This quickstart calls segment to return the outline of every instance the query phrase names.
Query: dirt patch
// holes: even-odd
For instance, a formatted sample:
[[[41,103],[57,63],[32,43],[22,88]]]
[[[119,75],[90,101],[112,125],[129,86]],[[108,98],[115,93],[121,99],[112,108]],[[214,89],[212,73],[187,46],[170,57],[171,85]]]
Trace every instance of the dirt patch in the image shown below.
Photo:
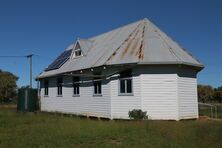
[[[199,116],[198,120],[205,120],[203,121],[209,120],[209,117],[207,116]]]
[[[107,139],[107,142],[111,144],[120,145],[121,145],[121,141],[118,140],[114,138],[110,138],[112,139]]]

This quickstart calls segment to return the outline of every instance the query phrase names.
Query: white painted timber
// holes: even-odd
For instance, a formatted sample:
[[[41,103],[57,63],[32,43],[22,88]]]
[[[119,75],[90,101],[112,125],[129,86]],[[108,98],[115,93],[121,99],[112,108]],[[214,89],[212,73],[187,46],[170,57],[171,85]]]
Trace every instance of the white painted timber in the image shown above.
[[[102,96],[93,96],[93,87],[92,82],[87,84],[84,84],[84,83],[80,85],[80,97],[74,97],[73,94],[73,89],[72,85],[65,85],[68,83],[72,82],[72,78],[70,77],[66,77],[62,79],[64,83],[63,90],[63,95],[61,96],[57,96],[56,78],[50,78],[49,81],[49,96],[47,97],[44,96],[44,88],[41,89],[41,110],[43,111],[68,113],[85,115],[89,116],[93,116],[110,118],[110,84],[105,82],[104,80],[102,83]]]
[[[179,106],[179,118],[182,119],[198,118],[198,108],[197,91],[197,82],[196,78],[178,77],[178,88]]]
[[[142,109],[143,111],[147,111],[147,115],[148,113],[150,119],[161,120],[163,119],[168,120],[178,120],[178,113],[177,92],[177,74],[141,74],[141,85],[142,105]]]
[[[135,109],[142,109],[143,111],[147,111],[150,119],[155,120],[177,120],[194,118],[198,118],[197,86],[197,82],[195,76],[185,77],[179,76],[175,71],[175,69],[165,68],[154,68],[144,67],[142,68],[136,68],[132,70],[133,80],[133,95],[126,95],[124,96],[119,94],[119,81],[118,74],[114,75],[109,79],[102,81],[102,96],[93,96],[93,86],[92,79],[81,78],[80,91],[80,96],[73,96],[72,77],[67,76],[63,77],[63,96],[57,96],[56,77],[48,78],[49,82],[49,95],[44,97],[44,84],[41,80],[41,109],[42,111],[66,113],[102,117],[113,119],[128,119],[128,111]],[[186,71],[182,73],[186,73]]]
[[[111,114],[112,118],[118,118],[125,119],[129,119],[128,114],[129,111],[135,109],[141,109],[141,99],[140,88],[141,90],[140,83],[140,76],[136,76],[134,72],[133,80],[133,95],[119,95],[119,80],[117,79],[111,81]]]

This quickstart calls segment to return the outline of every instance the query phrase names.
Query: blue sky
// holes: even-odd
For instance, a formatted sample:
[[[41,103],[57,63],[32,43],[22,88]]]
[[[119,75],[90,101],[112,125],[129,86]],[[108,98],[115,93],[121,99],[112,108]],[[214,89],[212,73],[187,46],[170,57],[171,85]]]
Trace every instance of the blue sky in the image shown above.
[[[161,0],[108,0],[48,0],[0,0],[0,56],[5,55],[26,55],[32,53],[36,55],[33,59],[33,73],[35,77],[60,53],[71,43],[78,38],[87,38],[110,30],[146,17],[149,19],[172,38],[194,55],[198,59],[205,65],[205,69],[198,74],[198,83],[205,84],[209,84],[215,87],[222,85],[222,1],[218,0],[167,0],[169,1]],[[0,58],[0,69],[9,71],[20,77],[18,84],[19,86],[28,85],[29,81],[28,60],[24,58]]]

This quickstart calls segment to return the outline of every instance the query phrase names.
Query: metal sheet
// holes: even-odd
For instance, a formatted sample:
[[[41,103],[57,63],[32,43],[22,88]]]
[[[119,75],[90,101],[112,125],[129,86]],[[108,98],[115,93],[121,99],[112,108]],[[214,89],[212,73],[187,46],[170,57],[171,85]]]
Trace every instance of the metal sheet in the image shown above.
[[[63,65],[59,69],[50,71],[43,71],[39,76],[39,78],[44,77],[55,75],[62,73],[74,71],[106,65],[127,64],[133,63],[142,64],[165,64],[169,63],[174,64],[181,64],[188,65],[196,67],[203,68],[203,65],[190,54],[164,33],[157,27],[147,19],[144,19],[102,34],[88,39],[79,39],[75,42],[79,42],[82,50],[83,50],[84,56],[77,58],[71,58]],[[67,48],[73,47],[76,44],[74,43]]]

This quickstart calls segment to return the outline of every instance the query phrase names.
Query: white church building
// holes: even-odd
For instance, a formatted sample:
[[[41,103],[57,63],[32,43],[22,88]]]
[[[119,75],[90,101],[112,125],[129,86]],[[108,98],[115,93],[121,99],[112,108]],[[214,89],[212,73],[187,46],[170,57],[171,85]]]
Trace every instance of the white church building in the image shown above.
[[[135,109],[140,109],[147,112],[150,119],[157,120],[176,120],[198,118],[197,80],[197,73],[205,67],[187,51],[180,46],[146,18],[110,31],[87,39],[78,39],[62,52],[37,78],[40,83],[40,105],[41,111],[66,113],[80,115],[100,117],[112,119],[128,119],[128,111]]]

